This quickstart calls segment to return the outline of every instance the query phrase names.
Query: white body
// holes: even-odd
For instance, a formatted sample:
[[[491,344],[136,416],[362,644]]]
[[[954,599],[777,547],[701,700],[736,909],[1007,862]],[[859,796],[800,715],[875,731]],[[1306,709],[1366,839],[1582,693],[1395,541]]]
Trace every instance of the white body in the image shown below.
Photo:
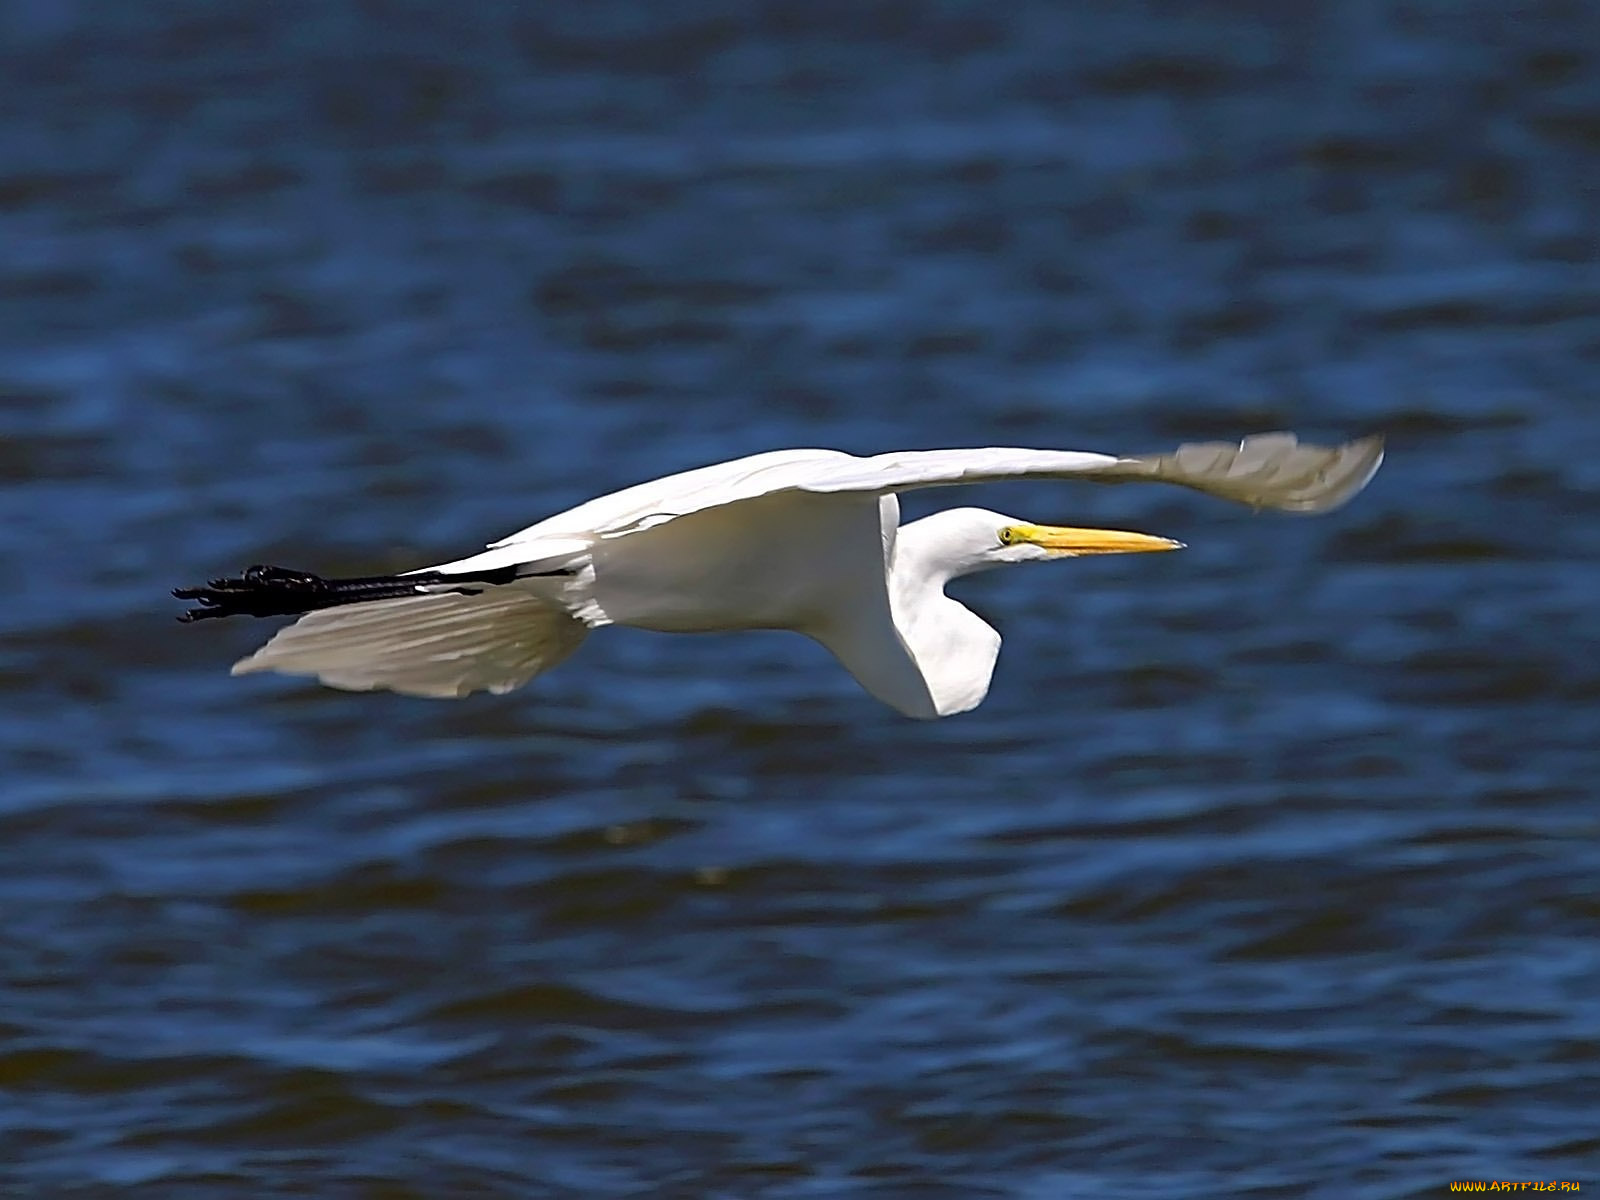
[[[1307,512],[1330,509],[1360,489],[1382,461],[1376,438],[1329,449],[1298,444],[1291,435],[1275,433],[1232,446],[1189,446],[1165,456],[1122,458],[1081,452],[1002,449],[909,452],[864,459],[829,450],[777,451],[677,474],[592,500],[494,543],[484,552],[427,570],[464,575],[515,567],[524,577],[472,592],[419,590],[418,595],[308,613],[234,668],[235,674],[266,670],[314,676],[333,686],[443,697],[512,689],[570,655],[591,628],[613,623],[672,633],[779,628],[800,632],[824,644],[871,694],[906,715],[929,719],[971,709],[986,695],[1000,643],[999,633],[942,591],[948,579],[994,566],[1090,553],[1173,548],[1177,543],[1136,535],[1035,526],[985,510],[956,508],[901,527],[896,493],[911,488],[1018,478],[1073,477],[1109,482],[1150,479],[1177,483],[1261,507]]]

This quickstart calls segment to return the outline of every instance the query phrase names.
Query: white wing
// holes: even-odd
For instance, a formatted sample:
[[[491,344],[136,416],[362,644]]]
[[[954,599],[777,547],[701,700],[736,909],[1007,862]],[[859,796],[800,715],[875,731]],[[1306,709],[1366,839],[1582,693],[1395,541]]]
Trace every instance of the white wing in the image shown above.
[[[902,491],[925,487],[1036,478],[1076,478],[1105,483],[1150,481],[1176,484],[1250,506],[1306,514],[1328,511],[1346,502],[1366,485],[1383,461],[1383,441],[1376,435],[1330,448],[1300,442],[1291,432],[1250,436],[1239,443],[1198,443],[1182,445],[1172,452],[1119,458],[1081,452],[1002,448],[905,452],[854,460],[861,469],[837,471],[828,478],[796,486],[812,491]]]
[[[1088,452],[1001,448],[906,451],[861,458],[838,451],[814,449],[769,452],[672,475],[592,500],[491,544],[490,551],[439,569],[481,569],[519,561],[537,545],[572,545],[572,540],[617,536],[654,526],[690,513],[784,491],[892,493],[928,487],[1040,478],[1072,478],[1105,483],[1148,481],[1172,483],[1255,507],[1298,513],[1321,513],[1344,503],[1369,481],[1384,458],[1381,437],[1369,437],[1330,448],[1300,442],[1290,432],[1251,436],[1240,443],[1185,444],[1170,453],[1121,457]]]
[[[480,690],[508,692],[568,657],[583,640],[588,629],[562,607],[515,584],[489,588],[474,594],[442,594],[373,601],[311,612],[277,633],[265,646],[233,665],[233,675],[267,671],[315,677],[325,685],[350,690],[385,689],[416,696],[454,698]]]

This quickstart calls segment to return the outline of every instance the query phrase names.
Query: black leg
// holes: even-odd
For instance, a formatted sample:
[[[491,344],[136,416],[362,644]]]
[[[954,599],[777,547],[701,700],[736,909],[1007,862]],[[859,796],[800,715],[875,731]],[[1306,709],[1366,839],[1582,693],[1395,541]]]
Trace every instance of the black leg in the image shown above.
[[[248,567],[240,576],[212,579],[205,586],[173,589],[174,597],[198,603],[177,618],[184,622],[235,615],[266,616],[297,615],[325,608],[368,601],[446,592],[473,594],[482,588],[464,585],[501,585],[519,577],[515,566],[469,575],[444,575],[438,572],[334,579],[268,565]]]

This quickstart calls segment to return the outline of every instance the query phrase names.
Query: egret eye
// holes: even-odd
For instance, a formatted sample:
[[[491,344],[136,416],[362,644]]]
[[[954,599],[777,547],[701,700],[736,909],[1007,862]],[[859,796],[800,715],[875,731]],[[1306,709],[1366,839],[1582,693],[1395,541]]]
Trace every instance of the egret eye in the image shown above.
[[[999,532],[998,536],[999,540],[1002,545],[1008,545],[1012,544],[1016,541],[1017,537],[1015,530],[1009,527],[1004,527]]]

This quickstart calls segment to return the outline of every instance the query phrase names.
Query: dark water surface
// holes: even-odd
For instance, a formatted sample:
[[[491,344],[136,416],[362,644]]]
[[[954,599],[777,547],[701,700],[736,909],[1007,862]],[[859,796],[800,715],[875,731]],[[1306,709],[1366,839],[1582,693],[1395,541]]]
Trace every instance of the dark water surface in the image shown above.
[[[0,1036],[0,1194],[105,1197],[1425,1197],[1462,1178],[1600,1182],[1600,272],[1600,6],[1578,2],[983,4],[785,0],[347,5],[10,0],[0,10]],[[1008,635],[992,696],[976,714],[925,725],[894,716],[801,638],[597,635],[574,662],[513,696],[439,704],[225,674],[268,625],[177,626],[164,589],[263,560],[346,574],[443,560],[597,492],[689,465],[786,444],[878,449],[1001,443],[1133,451],[1284,426],[1323,438],[1386,430],[1391,462],[1356,504],[1316,522],[1264,517],[1172,490],[1032,484],[962,496],[1037,520],[1128,525],[1184,538],[1188,553],[997,573],[957,589]]]

